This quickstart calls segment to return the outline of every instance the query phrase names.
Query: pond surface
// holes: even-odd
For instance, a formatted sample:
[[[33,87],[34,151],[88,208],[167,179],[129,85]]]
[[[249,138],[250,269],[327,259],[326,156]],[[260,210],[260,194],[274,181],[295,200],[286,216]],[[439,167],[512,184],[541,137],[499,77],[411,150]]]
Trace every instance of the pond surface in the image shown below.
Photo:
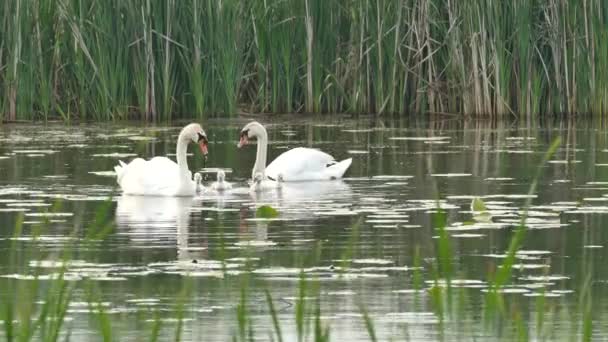
[[[180,311],[184,314],[184,340],[228,340],[238,334],[237,309],[243,288],[247,289],[249,317],[259,340],[269,340],[274,327],[264,291],[271,293],[285,341],[296,339],[295,308],[302,273],[318,291],[309,293],[304,300],[310,311],[320,301],[322,323],[330,326],[332,341],[369,340],[361,309],[366,308],[379,339],[460,340],[464,336],[486,339],[499,336],[481,326],[481,308],[489,278],[501,264],[527,200],[531,200],[527,232],[522,249],[517,255],[513,277],[504,290],[507,307],[518,307],[531,336],[557,337],[576,335],[583,284],[591,284],[594,338],[607,338],[602,313],[607,312],[608,269],[603,264],[608,257],[608,133],[588,122],[555,122],[522,126],[526,123],[445,120],[425,121],[334,117],[308,120],[288,116],[277,121],[262,119],[269,132],[269,161],[288,148],[303,146],[319,148],[340,159],[354,158],[343,181],[286,184],[280,192],[249,193],[247,181],[255,158],[255,145],[237,149],[238,132],[248,119],[213,120],[203,123],[210,140],[208,160],[191,145],[190,170],[204,172],[206,185],[214,180],[217,168],[225,169],[234,191],[221,194],[208,191],[195,198],[121,197],[112,169],[119,159],[127,161],[135,157],[173,156],[179,126],[108,125],[0,125],[0,248],[5,256],[15,247],[16,259],[0,259],[0,293],[11,296],[38,271],[47,280],[59,271],[62,248],[76,245],[66,271],[66,280],[95,285],[98,299],[110,317],[114,334],[124,340],[148,337],[158,316],[162,321],[161,336],[173,337]],[[454,288],[467,288],[467,302],[458,324],[450,325],[442,334],[428,289],[434,285],[438,235],[432,224],[438,205],[447,212],[447,232],[450,236]],[[97,322],[90,317],[89,299],[83,285],[74,294],[65,326],[76,340],[98,340]],[[84,241],[99,228],[95,217],[108,199],[115,227],[104,240]],[[527,195],[540,161],[555,137],[562,137],[562,145],[542,170],[536,193]],[[475,221],[469,204],[474,196],[483,198],[491,219]],[[537,296],[543,294],[547,314],[544,332],[536,331]],[[280,215],[274,220],[256,219],[256,209],[266,203],[277,209]],[[423,291],[414,291],[417,260]],[[16,237],[12,234],[18,220],[23,219],[23,229]]]

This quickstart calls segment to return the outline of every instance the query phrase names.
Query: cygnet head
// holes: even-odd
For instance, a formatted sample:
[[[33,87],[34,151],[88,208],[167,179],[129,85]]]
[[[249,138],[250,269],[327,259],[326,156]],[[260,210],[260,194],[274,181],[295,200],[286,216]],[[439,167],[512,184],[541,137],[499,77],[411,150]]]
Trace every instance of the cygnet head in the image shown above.
[[[217,175],[217,181],[220,182],[224,182],[225,178],[225,174],[224,170],[220,170],[222,169],[218,170]]]
[[[183,128],[180,133],[179,137],[189,139],[193,142],[198,144],[200,148],[202,154],[206,156],[208,153],[208,140],[207,136],[205,132],[199,124],[195,123],[191,123]]]
[[[263,173],[259,172],[256,172],[253,179],[253,182],[258,183],[260,183],[264,178],[264,177]]]

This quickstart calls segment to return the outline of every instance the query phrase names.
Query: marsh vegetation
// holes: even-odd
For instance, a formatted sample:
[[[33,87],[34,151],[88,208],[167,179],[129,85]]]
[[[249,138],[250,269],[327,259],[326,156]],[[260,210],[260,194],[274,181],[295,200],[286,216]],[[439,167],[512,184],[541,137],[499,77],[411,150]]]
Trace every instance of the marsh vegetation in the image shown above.
[[[608,97],[608,49],[608,4],[602,0],[449,1],[443,0],[405,0],[353,1],[323,0],[214,1],[138,0],[13,0],[0,5],[0,111],[4,120],[63,118],[95,119],[140,118],[157,121],[179,117],[232,116],[240,112],[293,113],[359,113],[414,114],[445,113],[480,116],[536,117],[551,114],[604,114]]]

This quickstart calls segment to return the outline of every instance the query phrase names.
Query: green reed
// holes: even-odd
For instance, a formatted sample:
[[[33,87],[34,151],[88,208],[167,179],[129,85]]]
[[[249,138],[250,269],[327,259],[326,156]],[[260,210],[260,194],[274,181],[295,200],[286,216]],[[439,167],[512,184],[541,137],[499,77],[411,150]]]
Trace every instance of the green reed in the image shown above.
[[[230,116],[240,112],[328,112],[407,114],[450,113],[490,116],[507,115],[529,117],[555,113],[604,115],[608,99],[607,48],[604,42],[608,34],[608,3],[601,0],[526,0],[517,2],[424,0],[380,0],[376,2],[326,0],[211,1],[107,0],[14,0],[0,4],[0,112],[5,121],[60,118],[105,120],[135,118],[162,120],[220,115]]]

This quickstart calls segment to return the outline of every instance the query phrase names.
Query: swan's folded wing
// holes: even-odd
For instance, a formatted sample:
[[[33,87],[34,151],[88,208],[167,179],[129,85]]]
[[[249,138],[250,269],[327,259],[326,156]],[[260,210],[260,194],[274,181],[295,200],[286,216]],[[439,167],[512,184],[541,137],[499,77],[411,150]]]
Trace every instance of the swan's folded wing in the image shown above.
[[[156,157],[148,161],[139,158],[135,159],[123,168],[122,175],[120,182],[121,187],[124,193],[135,195],[155,195],[168,194],[178,188],[179,184],[179,169],[176,163],[167,158],[161,157]]]
[[[320,179],[320,176],[328,166],[336,162],[332,156],[324,152],[315,149],[299,147],[285,152],[278,156],[266,169],[266,175],[276,180],[281,175],[282,179],[286,181],[296,181],[303,180]]]

